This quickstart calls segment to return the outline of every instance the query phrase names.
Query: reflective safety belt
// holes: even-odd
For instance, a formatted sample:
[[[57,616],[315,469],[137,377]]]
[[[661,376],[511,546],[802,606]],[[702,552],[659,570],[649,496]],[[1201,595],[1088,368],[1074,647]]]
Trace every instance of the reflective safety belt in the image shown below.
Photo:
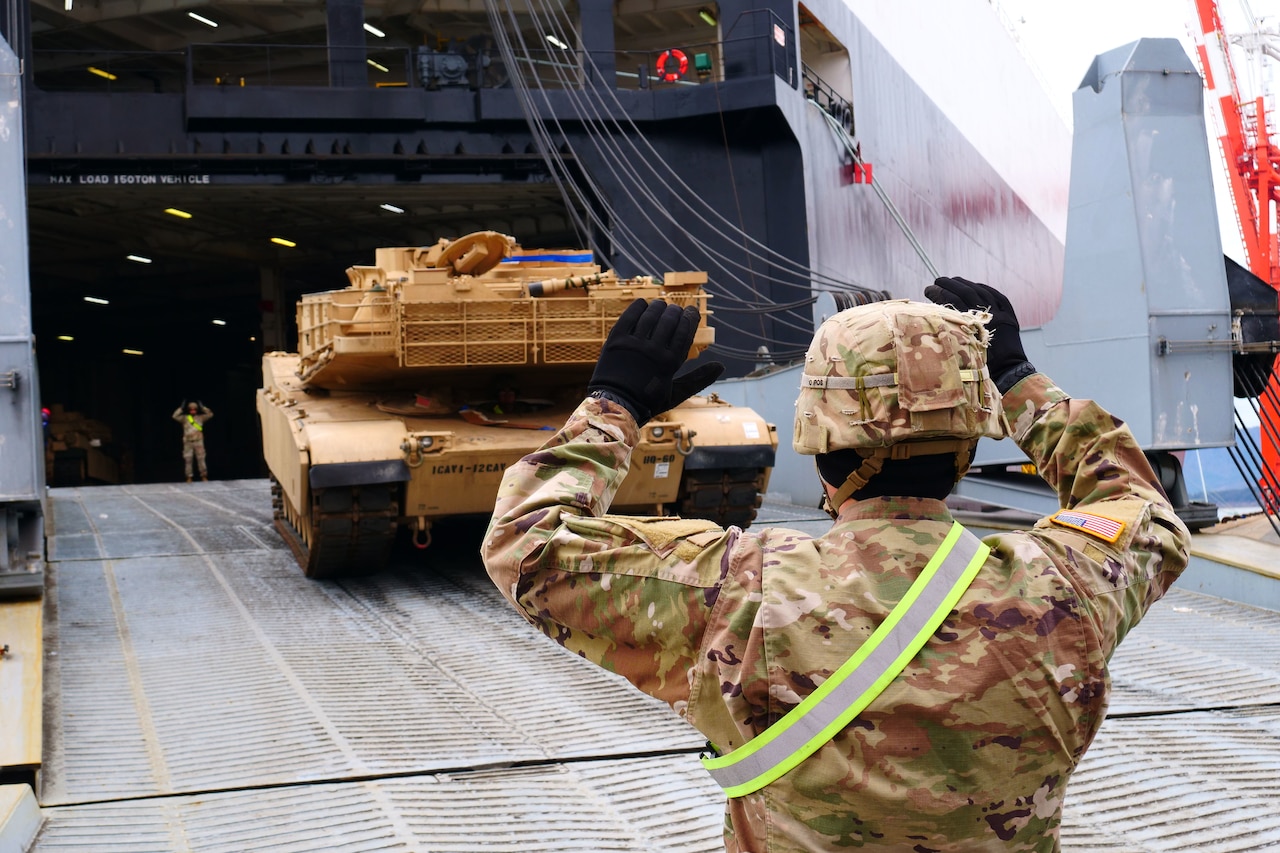
[[[944,621],[986,560],[990,549],[957,521],[908,592],[866,642],[826,681],[777,722],[729,755],[701,759],[705,767],[730,798],[756,792],[797,766],[843,729],[891,683]]]
[[[194,417],[188,414],[187,418],[190,424],[198,431],[202,431],[202,424],[197,422]]]

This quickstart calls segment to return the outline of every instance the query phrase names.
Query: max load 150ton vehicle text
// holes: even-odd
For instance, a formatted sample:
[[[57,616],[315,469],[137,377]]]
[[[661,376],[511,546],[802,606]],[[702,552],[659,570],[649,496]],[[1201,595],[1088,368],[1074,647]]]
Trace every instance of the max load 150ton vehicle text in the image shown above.
[[[704,272],[668,272],[660,282],[651,277],[623,278],[596,265],[588,251],[522,249],[511,236],[480,232],[431,246],[377,249],[375,265],[350,267],[348,288],[305,295],[297,306],[298,354],[273,352],[264,356],[264,382],[257,399],[277,525],[308,577],[319,578],[376,571],[386,563],[398,530],[406,527],[418,548],[429,545],[432,524],[443,517],[490,514],[504,469],[542,444],[582,400],[602,345],[617,316],[638,297],[697,307],[702,315],[690,357],[711,345]],[[749,408],[732,405],[711,394],[695,397],[646,423],[613,507],[619,512],[680,515],[745,526],[753,521],[772,468],[777,442],[775,429]]]

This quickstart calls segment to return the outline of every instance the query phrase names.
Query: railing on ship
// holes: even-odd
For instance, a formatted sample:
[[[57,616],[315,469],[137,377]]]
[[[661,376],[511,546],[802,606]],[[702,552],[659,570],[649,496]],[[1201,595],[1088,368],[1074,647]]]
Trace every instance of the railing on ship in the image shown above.
[[[855,134],[852,103],[839,94],[806,64],[802,64],[802,79],[805,96],[830,115],[852,136]]]
[[[1253,497],[1267,518],[1273,530],[1280,536],[1280,473],[1270,469],[1265,460],[1263,445],[1280,446],[1280,427],[1263,416],[1264,400],[1274,408],[1280,409],[1274,385],[1270,381],[1271,365],[1267,363],[1268,358],[1274,360],[1277,350],[1277,342],[1272,341],[1268,351],[1265,344],[1255,344],[1254,358],[1236,358],[1233,363],[1236,397],[1251,409],[1258,433],[1256,438],[1237,405],[1235,415],[1236,423],[1235,427],[1236,445],[1227,449],[1231,458]]]
[[[350,85],[334,81],[352,78],[354,68],[369,88],[488,89],[512,87],[512,71],[519,71],[530,84],[550,88],[580,87],[606,69],[612,69],[617,89],[670,88],[773,75],[793,86],[798,84],[793,31],[770,9],[745,11],[718,42],[672,43],[661,50],[604,52],[549,49],[530,50],[517,58],[519,69],[509,69],[496,49],[482,50],[462,45],[441,52],[424,47],[350,47],[286,44],[193,44],[178,52],[34,50],[34,86],[45,91],[74,91],[180,93],[193,86],[331,88]]]
[[[341,62],[363,66],[370,88],[404,87],[414,80],[416,48],[343,48],[318,45],[228,44],[191,44],[181,51],[161,52],[122,51],[40,50],[34,51],[34,86],[45,91],[89,91],[159,93],[181,93],[191,86],[263,87],[274,86],[333,88],[332,67]]]

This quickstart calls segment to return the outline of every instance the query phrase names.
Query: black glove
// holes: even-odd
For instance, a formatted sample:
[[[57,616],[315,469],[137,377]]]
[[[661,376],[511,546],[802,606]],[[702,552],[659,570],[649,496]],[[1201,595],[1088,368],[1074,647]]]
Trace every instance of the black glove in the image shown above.
[[[990,286],[960,278],[939,277],[924,292],[926,297],[937,304],[951,306],[961,311],[982,310],[992,314],[987,326],[990,333],[990,342],[987,354],[988,369],[999,391],[1004,394],[1020,380],[1036,371],[1026,356],[1020,336],[1020,326],[1014,310],[1007,297]]]
[[[649,302],[638,298],[619,317],[605,341],[588,388],[588,392],[603,392],[614,397],[632,413],[638,424],[644,424],[655,414],[669,410],[704,389],[720,376],[726,367],[719,362],[709,362],[676,376],[676,371],[685,363],[699,323],[699,310],[692,306],[683,309],[660,300]]]

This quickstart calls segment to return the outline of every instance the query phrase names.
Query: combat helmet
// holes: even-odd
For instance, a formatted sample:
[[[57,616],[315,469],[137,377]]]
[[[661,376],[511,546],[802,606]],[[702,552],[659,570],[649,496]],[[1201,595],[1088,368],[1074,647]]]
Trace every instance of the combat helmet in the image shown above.
[[[923,454],[957,453],[957,482],[967,470],[972,450],[980,437],[1003,438],[1010,433],[999,393],[988,372],[986,361],[989,333],[985,325],[991,315],[980,311],[961,312],[946,306],[902,299],[876,302],[847,309],[827,319],[818,329],[807,353],[796,406],[793,447],[799,454],[812,455],[855,449],[865,462],[850,474],[831,502],[836,509],[880,470],[886,459],[904,459]]]

